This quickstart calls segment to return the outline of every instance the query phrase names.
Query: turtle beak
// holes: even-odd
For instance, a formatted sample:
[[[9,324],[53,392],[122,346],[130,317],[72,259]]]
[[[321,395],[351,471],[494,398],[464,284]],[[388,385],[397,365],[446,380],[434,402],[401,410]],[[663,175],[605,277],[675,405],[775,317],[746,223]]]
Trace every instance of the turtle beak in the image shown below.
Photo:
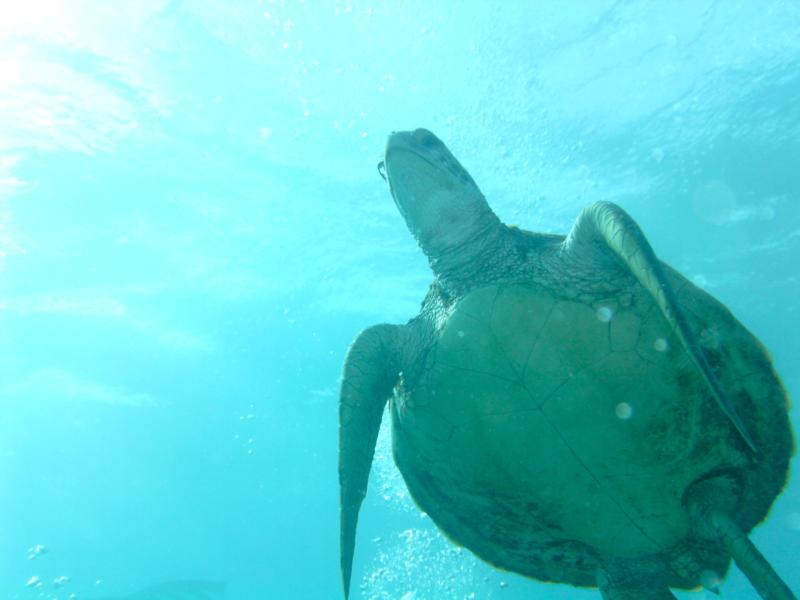
[[[384,161],[380,161],[377,166],[377,167],[379,174],[383,179],[383,180],[388,182],[388,180],[385,173],[385,163]]]

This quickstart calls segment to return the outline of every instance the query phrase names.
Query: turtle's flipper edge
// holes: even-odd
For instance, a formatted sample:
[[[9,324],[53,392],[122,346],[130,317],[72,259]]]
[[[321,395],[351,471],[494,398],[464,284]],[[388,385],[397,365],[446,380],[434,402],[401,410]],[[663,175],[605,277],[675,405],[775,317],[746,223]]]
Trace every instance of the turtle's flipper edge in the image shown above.
[[[366,493],[371,464],[384,408],[398,377],[398,370],[395,351],[398,332],[400,327],[392,325],[377,325],[364,330],[352,344],[345,361],[340,393],[339,464],[340,498],[340,540],[341,566],[345,599],[349,593],[357,523],[360,506]]]
[[[708,362],[675,297],[672,287],[666,277],[662,266],[638,225],[624,210],[611,202],[597,202],[583,209],[564,244],[565,253],[580,255],[584,253],[589,255],[597,249],[599,242],[613,252],[629,271],[651,295],[691,359],[697,367],[720,408],[730,421],[743,440],[754,453],[757,449],[753,440]]]

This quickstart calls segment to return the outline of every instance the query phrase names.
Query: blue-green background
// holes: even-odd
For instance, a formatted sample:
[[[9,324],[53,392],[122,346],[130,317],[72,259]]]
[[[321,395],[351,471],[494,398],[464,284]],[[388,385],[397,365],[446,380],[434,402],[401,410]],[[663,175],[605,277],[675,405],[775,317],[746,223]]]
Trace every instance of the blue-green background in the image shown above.
[[[377,321],[401,322],[414,315],[431,276],[375,168],[390,131],[426,126],[438,134],[469,169],[502,219],[533,230],[565,232],[583,205],[600,198],[618,202],[639,221],[659,255],[726,303],[768,346],[791,394],[800,390],[800,2],[764,0],[438,2],[122,0],[5,2],[0,15],[0,598],[17,599],[122,596],[153,583],[188,578],[227,581],[229,598],[327,599],[338,595],[337,382],[347,344],[360,329]],[[595,592],[579,592],[495,572],[442,539],[409,501],[382,436],[359,536],[354,596],[370,600],[600,598]],[[796,475],[754,538],[794,590],[800,591],[800,480]],[[734,568],[723,586],[724,598],[757,598]],[[46,545],[48,552],[29,560],[28,547]],[[60,591],[50,585],[61,574],[72,578]],[[34,574],[45,583],[40,589],[25,587]],[[703,590],[680,598],[706,598]]]

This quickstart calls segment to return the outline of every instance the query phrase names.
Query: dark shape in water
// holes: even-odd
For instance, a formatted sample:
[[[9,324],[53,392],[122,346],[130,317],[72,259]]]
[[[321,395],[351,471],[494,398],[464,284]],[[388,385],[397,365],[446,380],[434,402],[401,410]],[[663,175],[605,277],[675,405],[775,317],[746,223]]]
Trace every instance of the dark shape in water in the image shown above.
[[[795,597],[747,537],[785,485],[793,445],[785,393],[765,349],[724,306],[657,259],[638,226],[621,208],[603,201],[584,208],[568,236],[531,233],[501,223],[467,172],[431,132],[420,130],[392,134],[386,149],[385,170],[396,205],[428,258],[435,277],[418,316],[402,326],[381,324],[361,332],[350,349],[344,367],[340,403],[341,564],[346,597],[349,592],[358,510],[363,499],[384,407],[390,396],[395,460],[415,500],[450,538],[492,564],[539,580],[598,587],[606,600],[650,600],[674,598],[669,587],[691,589],[725,574],[732,557],[764,598],[790,599]]]
[[[225,584],[216,582],[196,581],[177,581],[156,585],[120,598],[108,598],[103,600],[223,600],[225,595]]]

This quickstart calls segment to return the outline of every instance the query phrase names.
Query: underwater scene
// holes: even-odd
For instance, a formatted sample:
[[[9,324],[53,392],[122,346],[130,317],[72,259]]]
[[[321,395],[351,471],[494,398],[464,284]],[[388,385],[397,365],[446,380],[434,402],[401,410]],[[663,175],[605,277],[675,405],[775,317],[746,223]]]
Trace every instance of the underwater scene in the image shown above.
[[[316,0],[33,0],[4,3],[0,16],[0,598],[11,600],[327,600],[351,600],[790,599],[800,594],[800,481],[793,447],[800,379],[800,7],[796,0],[539,0],[496,2]]]

